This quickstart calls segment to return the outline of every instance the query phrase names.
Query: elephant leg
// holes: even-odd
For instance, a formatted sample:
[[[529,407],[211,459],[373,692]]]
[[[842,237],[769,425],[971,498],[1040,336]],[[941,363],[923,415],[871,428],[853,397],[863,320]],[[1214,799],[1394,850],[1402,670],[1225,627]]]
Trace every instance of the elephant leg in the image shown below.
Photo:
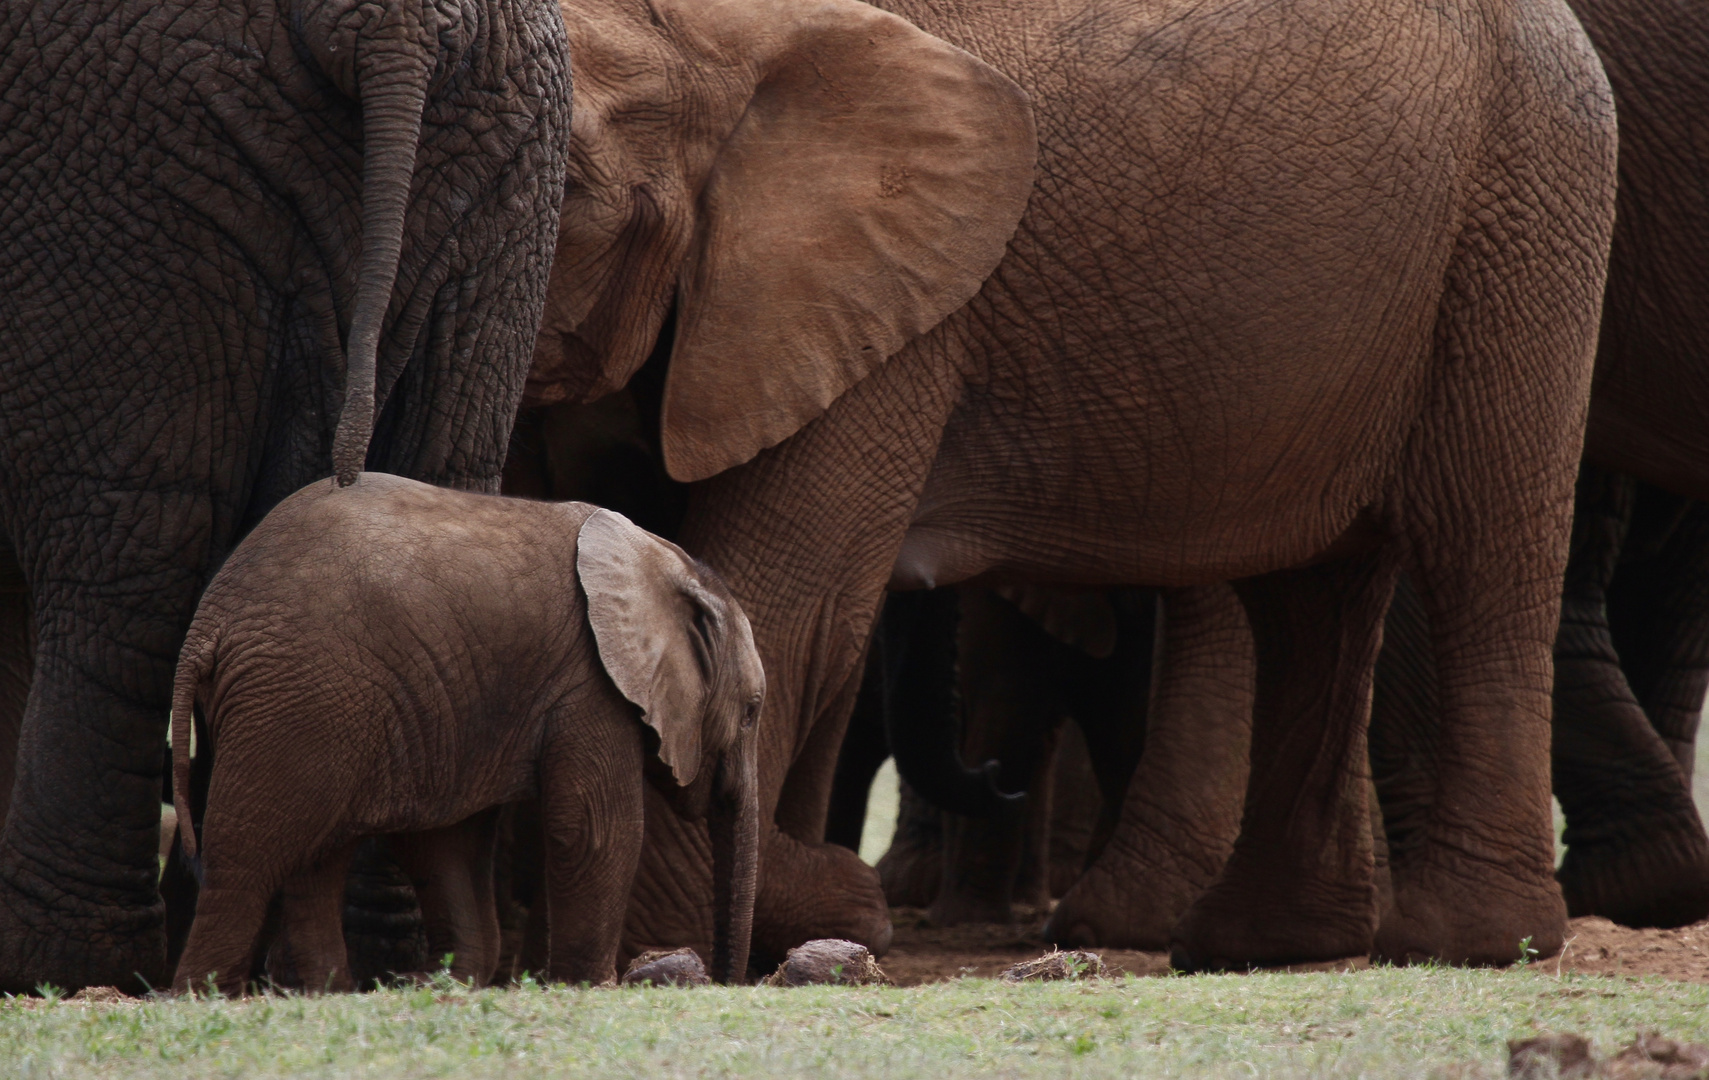
[[[1050,940],[1065,944],[1159,949],[1167,947],[1176,924],[1220,873],[1240,831],[1241,810],[1248,781],[1247,767],[1253,704],[1253,644],[1248,619],[1232,586],[1216,585],[1162,591],[1163,628],[1156,671],[1157,683],[1146,721],[1144,750],[1125,790],[1116,825],[1092,864],[1061,900],[1045,930]]]
[[[344,888],[342,921],[347,955],[354,981],[365,988],[399,973],[423,971],[438,959],[429,953],[422,914],[413,886],[394,858],[385,837],[370,837],[358,843]]]
[[[20,727],[11,802],[0,838],[0,990],[24,993],[45,982],[66,988],[109,984],[140,991],[167,982],[163,905],[158,891],[162,743],[175,657],[200,586],[199,572],[175,564],[170,575],[146,574],[104,583],[82,582],[73,597],[64,581],[50,588],[32,581],[38,627],[34,671]],[[68,541],[67,548],[90,547],[86,541]]]
[[[1426,846],[1436,794],[1438,731],[1438,709],[1435,665],[1428,619],[1410,576],[1403,573],[1398,579],[1384,625],[1384,638],[1375,669],[1368,741],[1376,802],[1373,806],[1373,837],[1385,862],[1378,882],[1384,921],[1393,916],[1392,876],[1395,865],[1404,869],[1407,860]]]
[[[1709,503],[1685,499],[1639,483],[1630,536],[1607,592],[1610,632],[1628,682],[1654,728],[1673,753],[1688,781],[1694,772],[1696,734],[1709,682]]]
[[[1640,538],[1627,533],[1634,490],[1631,480],[1587,467],[1581,473],[1573,540],[1557,642],[1552,759],[1555,791],[1566,817],[1566,855],[1557,873],[1570,915],[1601,915],[1631,926],[1682,926],[1709,914],[1709,846],[1683,769],[1630,687],[1609,621],[1615,608],[1611,589],[1623,544]],[[1624,620],[1634,665],[1648,674],[1651,686],[1665,678],[1665,661],[1637,654],[1641,648],[1678,649],[1675,655],[1688,669],[1696,663],[1689,605],[1684,616],[1668,607],[1667,588],[1641,572],[1626,583],[1636,593],[1626,603],[1653,602]],[[1656,559],[1636,559],[1654,574]]]
[[[1083,731],[1079,724],[1069,724],[1060,729],[1053,769],[1046,868],[1048,875],[1046,898],[1063,897],[1079,879],[1094,856],[1094,835],[1100,825],[1105,807],[1098,779]]]
[[[504,806],[501,811],[495,859],[495,887],[501,931],[500,961],[494,977],[496,981],[511,981],[526,973],[545,973],[548,956],[548,938],[543,883],[543,849],[538,801],[526,800]]]
[[[887,903],[891,906],[925,908],[934,901],[942,880],[942,866],[946,815],[917,794],[904,780],[899,780],[898,816],[890,845],[876,866]]]
[[[1489,581],[1479,590],[1462,576],[1459,587],[1432,592],[1429,582],[1419,581],[1437,674],[1438,731],[1427,811],[1411,821],[1387,822],[1393,902],[1378,932],[1376,955],[1396,963],[1433,959],[1460,964],[1506,964],[1519,955],[1521,940],[1546,957],[1559,950],[1564,939],[1566,911],[1553,875],[1548,756],[1550,737],[1546,674],[1551,668],[1542,628],[1553,625],[1553,604],[1500,595]],[[1506,569],[1510,581],[1547,582],[1546,576]]]
[[[351,975],[342,926],[343,892],[356,844],[348,844],[330,852],[310,866],[287,877],[279,893],[279,929],[270,949],[267,964],[268,975],[277,985],[298,988],[307,993],[348,992],[357,988]]]
[[[256,886],[245,885],[229,886],[209,881],[199,893],[197,918],[191,929],[174,980],[175,989],[181,992],[202,991],[210,987],[228,996],[242,993],[251,971],[258,937],[267,918],[272,892]]]
[[[1119,821],[1130,785],[1151,736],[1149,730],[1162,608],[1158,589],[1121,589],[1109,593],[1116,624],[1115,650],[1107,658],[1075,657],[1064,674],[1064,688],[1075,725],[1082,734],[1095,786],[1084,796],[1099,802],[1079,871],[1085,869],[1104,851]],[[1238,611],[1238,601],[1229,596],[1229,607]],[[1249,720],[1242,716],[1242,732]],[[1243,772],[1236,786],[1244,784]]]
[[[545,855],[543,880],[549,931],[547,978],[553,982],[599,985],[613,983],[627,900],[633,888],[644,835],[643,781],[644,753],[639,726],[631,722],[622,730],[576,725],[572,717],[550,723],[539,765],[541,825]]]
[[[414,887],[421,909],[430,963],[439,963],[449,954],[452,977],[481,987],[491,982],[499,959],[500,933],[493,872],[499,810],[495,807],[443,829],[392,836],[389,847]]]
[[[1372,672],[1395,570],[1386,555],[1379,553],[1251,578],[1235,586],[1250,621],[1256,664],[1249,778],[1239,836],[1218,880],[1192,904],[1172,934],[1172,963],[1183,970],[1210,970],[1364,957],[1370,952],[1377,924],[1367,791],[1368,769],[1365,736]]]
[[[1073,648],[1056,642],[1013,604],[987,589],[962,589],[958,648],[963,726],[962,760],[982,762],[996,758],[1002,765],[997,784],[1001,790],[1036,792],[1050,765],[1053,731],[1065,708],[1052,677],[1063,652]],[[995,818],[944,814],[941,882],[928,914],[934,924],[947,927],[972,922],[1007,923],[1013,919],[1012,903],[1028,819],[1042,809],[1035,797],[1001,809]]]

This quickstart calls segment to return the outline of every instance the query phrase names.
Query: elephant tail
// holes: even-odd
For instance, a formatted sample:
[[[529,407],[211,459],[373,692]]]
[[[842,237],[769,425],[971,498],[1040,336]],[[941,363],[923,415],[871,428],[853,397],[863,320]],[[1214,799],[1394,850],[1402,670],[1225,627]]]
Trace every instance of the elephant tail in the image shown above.
[[[170,715],[173,770],[173,801],[183,858],[197,880],[202,877],[190,788],[191,758],[191,735],[196,694],[212,667],[214,649],[212,640],[193,633],[182,651],[176,674]]]
[[[361,218],[361,244],[356,295],[346,350],[346,379],[344,401],[333,443],[332,454],[337,486],[350,486],[363,469],[375,423],[377,350],[383,321],[389,307],[399,267],[401,247],[429,83],[436,58],[423,50],[387,49],[377,39],[358,42],[357,70],[363,119],[364,147]]]

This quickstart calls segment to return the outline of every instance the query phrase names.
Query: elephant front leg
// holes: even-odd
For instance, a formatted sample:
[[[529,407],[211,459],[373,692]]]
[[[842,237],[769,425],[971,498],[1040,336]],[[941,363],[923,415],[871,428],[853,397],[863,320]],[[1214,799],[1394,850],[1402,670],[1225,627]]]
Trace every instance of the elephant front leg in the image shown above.
[[[1238,834],[1247,777],[1253,694],[1252,634],[1238,598],[1227,584],[1165,591],[1162,598],[1164,628],[1157,686],[1147,720],[1143,754],[1126,788],[1119,819],[1102,851],[1059,903],[1044,931],[1049,939],[1063,945],[1164,949],[1179,919],[1220,873]]]
[[[1369,817],[1365,735],[1372,671],[1393,576],[1392,566],[1381,554],[1251,578],[1237,586],[1250,620],[1256,659],[1250,771],[1240,834],[1220,878],[1189,909],[1173,932],[1172,963],[1183,970],[1211,970],[1338,960],[1369,955],[1377,923]]]
[[[616,981],[615,967],[627,902],[634,885],[645,830],[643,802],[643,751],[639,724],[625,718],[626,724],[616,730],[578,730],[570,720],[551,725],[539,767],[544,863],[544,888],[549,940],[546,970],[549,981],[573,984],[607,985]]]

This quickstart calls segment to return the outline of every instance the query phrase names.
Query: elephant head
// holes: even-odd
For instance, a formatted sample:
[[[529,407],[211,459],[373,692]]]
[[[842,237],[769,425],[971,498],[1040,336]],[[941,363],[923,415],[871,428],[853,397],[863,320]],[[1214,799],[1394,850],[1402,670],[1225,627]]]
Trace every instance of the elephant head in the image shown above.
[[[765,677],[747,618],[717,575],[674,545],[636,527],[620,514],[601,510],[584,521],[578,536],[577,565],[600,661],[623,697],[640,708],[642,720],[657,737],[657,756],[682,794],[678,801],[707,816],[712,840],[715,898],[713,977],[722,982],[741,981],[747,967],[758,863],[757,722],[764,697]]]
[[[855,0],[624,4],[619,0],[561,0],[579,84],[568,183],[548,301],[525,403],[596,399],[624,385],[649,356],[674,304],[675,330],[660,419],[662,454],[671,477],[689,482],[716,474],[789,437],[902,347],[973,297],[1000,259],[1032,189],[1037,144],[1026,94],[984,62],[892,15]]]

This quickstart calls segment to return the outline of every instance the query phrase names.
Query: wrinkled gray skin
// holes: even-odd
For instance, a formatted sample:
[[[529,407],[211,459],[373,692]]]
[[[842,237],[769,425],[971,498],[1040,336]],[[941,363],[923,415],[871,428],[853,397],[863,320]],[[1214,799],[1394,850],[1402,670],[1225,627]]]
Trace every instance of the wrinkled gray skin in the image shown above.
[[[185,835],[186,848],[205,868],[196,918],[174,981],[181,991],[213,980],[227,994],[243,989],[271,898],[281,896],[280,925],[268,966],[310,990],[353,988],[339,918],[346,868],[360,839],[385,833],[417,885],[433,957],[455,952],[454,975],[484,984],[500,958],[492,860],[497,806],[523,799],[540,800],[550,950],[542,973],[555,981],[610,983],[642,835],[642,787],[649,771],[679,809],[709,822],[718,887],[711,969],[721,981],[745,976],[757,857],[753,740],[766,682],[745,616],[714,573],[618,515],[580,503],[543,503],[444,490],[385,474],[365,474],[349,489],[314,484],[281,503],[243,542],[207,588],[187,638],[173,701],[176,792],[181,823],[193,820],[188,796],[190,713],[197,708],[213,766],[199,840]]]
[[[1709,915],[1709,843],[1690,789],[1697,725],[1709,672],[1709,506],[1586,464],[1581,473],[1556,655],[1552,756],[1553,787],[1566,819],[1565,857],[1557,874],[1571,916],[1598,915],[1632,926],[1680,926]],[[1411,587],[1401,587],[1389,612],[1374,690],[1371,742],[1372,765],[1392,860],[1402,866],[1412,855],[1433,804],[1436,686],[1427,651],[1428,622]]]
[[[494,489],[537,325],[562,194],[570,91],[566,42],[556,10],[535,0],[239,0],[56,0],[6,6],[0,22],[0,457],[0,525],[10,549],[0,613],[0,735],[17,735],[0,746],[0,779],[13,793],[0,842],[0,988],[163,985],[167,976],[156,858],[162,747],[174,660],[202,587],[242,535],[286,494],[331,471],[331,446],[347,379],[356,409],[343,446],[356,468],[377,401],[373,467],[461,488]]]
[[[835,759],[881,593],[974,580],[1183,586],[1235,579],[1257,643],[1253,751],[1242,833],[1220,877],[1176,927],[1176,960],[1196,969],[1369,954],[1378,929],[1364,732],[1381,618],[1396,571],[1412,570],[1433,616],[1451,746],[1424,856],[1395,878],[1394,954],[1505,963],[1519,938],[1558,948],[1566,915],[1554,880],[1548,794],[1550,656],[1613,212],[1614,120],[1604,76],[1570,11],[1553,0],[1456,0],[1445,10],[1390,0],[1166,6],[1099,0],[1080,5],[892,3],[940,45],[851,0],[797,9],[749,0],[716,5],[564,0],[581,77],[574,170],[531,387],[590,400],[622,385],[652,351],[673,301],[677,312],[660,422],[665,465],[694,488],[680,538],[719,567],[748,612],[770,679],[760,747],[763,867],[754,948],[775,955],[809,937],[844,936],[880,950],[890,934],[875,876],[846,849],[820,842]],[[652,948],[704,941],[708,866],[701,831],[651,814],[627,939]]]
[[[1620,118],[1618,203],[1561,622],[1555,645],[1554,786],[1566,816],[1568,851],[1559,875],[1569,910],[1639,925],[1678,925],[1709,915],[1709,846],[1688,783],[1697,720],[1709,675],[1709,529],[1700,500],[1709,499],[1709,189],[1709,130],[1701,121],[1709,107],[1709,10],[1700,5],[1634,0],[1570,0],[1608,71]],[[1372,739],[1396,873],[1403,873],[1420,826],[1432,813],[1434,778],[1422,762],[1431,752],[1434,670],[1422,653],[1430,625],[1416,609],[1396,610],[1384,649],[1391,678],[1379,676],[1378,700],[1387,730]]]

